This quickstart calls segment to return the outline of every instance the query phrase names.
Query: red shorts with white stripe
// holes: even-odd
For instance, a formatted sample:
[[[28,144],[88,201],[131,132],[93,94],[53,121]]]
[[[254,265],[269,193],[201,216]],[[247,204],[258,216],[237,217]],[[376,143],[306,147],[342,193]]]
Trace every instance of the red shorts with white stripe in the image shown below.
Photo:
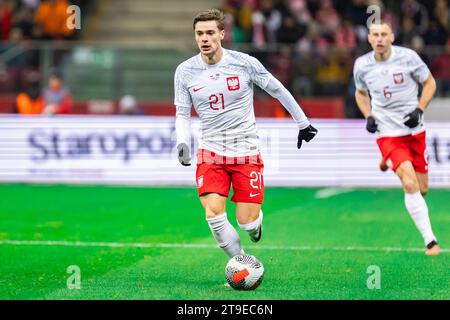
[[[426,133],[424,132],[414,135],[395,137],[382,137],[377,139],[377,143],[384,159],[390,168],[395,172],[400,164],[406,161],[411,161],[416,172],[423,173],[428,173],[428,156],[426,152]]]
[[[241,157],[225,157],[203,149],[199,149],[197,153],[197,163],[196,178],[199,196],[209,193],[216,193],[228,197],[231,183],[233,187],[233,195],[231,199],[234,202],[263,203],[264,193],[263,171],[264,165],[260,155]]]

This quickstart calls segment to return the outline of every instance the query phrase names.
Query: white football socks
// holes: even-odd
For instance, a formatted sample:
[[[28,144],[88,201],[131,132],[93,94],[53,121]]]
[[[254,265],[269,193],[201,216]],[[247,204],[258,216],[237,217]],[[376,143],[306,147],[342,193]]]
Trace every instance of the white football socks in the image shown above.
[[[241,224],[238,222],[239,227],[243,230],[247,232],[250,236],[255,236],[258,231],[259,228],[262,223],[263,219],[263,214],[262,210],[260,210],[258,218],[252,222],[245,224]]]
[[[427,205],[423,197],[419,191],[413,194],[409,193],[405,193],[405,205],[411,217],[416,225],[422,236],[426,245],[437,238],[433,234],[429,217]]]
[[[239,254],[245,254],[240,244],[240,237],[235,229],[230,223],[227,218],[226,212],[213,218],[206,219],[208,223],[213,235],[217,242],[220,248],[222,248],[229,257],[232,257]]]

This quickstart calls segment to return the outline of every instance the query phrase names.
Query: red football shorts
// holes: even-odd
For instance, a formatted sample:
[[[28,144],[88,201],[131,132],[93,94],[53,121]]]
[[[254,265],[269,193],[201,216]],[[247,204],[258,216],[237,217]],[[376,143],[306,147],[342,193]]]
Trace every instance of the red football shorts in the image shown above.
[[[231,183],[233,187],[233,195],[231,199],[234,202],[263,203],[264,193],[263,171],[264,165],[260,155],[241,157],[227,157],[221,156],[207,150],[200,149],[197,154],[197,163],[196,178],[199,196],[209,193],[216,193],[228,197]]]
[[[421,134],[396,137],[382,137],[377,139],[377,143],[384,159],[388,165],[394,171],[396,171],[399,165],[405,161],[411,161],[416,172],[423,173],[428,173],[428,157],[426,151],[426,134],[424,130]]]

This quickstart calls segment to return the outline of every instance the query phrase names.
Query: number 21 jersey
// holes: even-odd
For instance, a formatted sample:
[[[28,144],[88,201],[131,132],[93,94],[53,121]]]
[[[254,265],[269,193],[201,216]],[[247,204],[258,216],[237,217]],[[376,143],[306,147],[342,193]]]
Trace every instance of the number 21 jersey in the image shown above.
[[[255,155],[260,152],[259,141],[257,133],[253,105],[253,83],[264,89],[272,76],[257,59],[246,54],[223,48],[223,56],[217,64],[209,65],[202,60],[200,53],[180,64],[177,68],[175,74],[175,106],[189,108],[193,105],[201,121],[201,127],[198,141],[199,149],[206,149],[221,155],[229,157],[235,157]]]

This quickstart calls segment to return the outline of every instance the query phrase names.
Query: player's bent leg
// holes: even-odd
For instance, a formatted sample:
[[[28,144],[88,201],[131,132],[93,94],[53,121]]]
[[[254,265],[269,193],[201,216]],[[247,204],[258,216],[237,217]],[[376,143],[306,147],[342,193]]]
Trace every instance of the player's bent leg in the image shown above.
[[[225,209],[227,198],[215,193],[209,193],[200,197],[201,203],[205,209],[206,219],[213,235],[219,246],[230,257],[244,253],[240,243],[240,238],[236,230],[229,222]]]
[[[263,213],[261,209],[261,204],[256,203],[236,202],[236,216],[238,224],[240,228],[248,233],[252,242],[257,242],[261,239],[262,235],[262,229]]]
[[[261,239],[262,231],[262,217],[261,204],[263,203],[264,193],[263,165],[262,162],[237,165],[232,168],[233,172],[232,176],[233,194],[232,201],[236,203],[236,217],[239,227],[248,233],[252,242],[257,242]]]
[[[437,244],[437,240],[432,231],[427,205],[420,191],[419,184],[417,177],[412,164],[410,161],[405,161],[399,165],[396,171],[397,175],[400,177],[405,193],[405,205],[410,215],[421,234],[427,247],[426,254],[429,254],[431,248],[437,246],[432,252],[431,254],[438,254],[439,250]]]
[[[423,196],[427,195],[429,187],[428,186],[428,173],[424,173],[416,172],[417,179],[419,183],[419,188],[422,195]]]

